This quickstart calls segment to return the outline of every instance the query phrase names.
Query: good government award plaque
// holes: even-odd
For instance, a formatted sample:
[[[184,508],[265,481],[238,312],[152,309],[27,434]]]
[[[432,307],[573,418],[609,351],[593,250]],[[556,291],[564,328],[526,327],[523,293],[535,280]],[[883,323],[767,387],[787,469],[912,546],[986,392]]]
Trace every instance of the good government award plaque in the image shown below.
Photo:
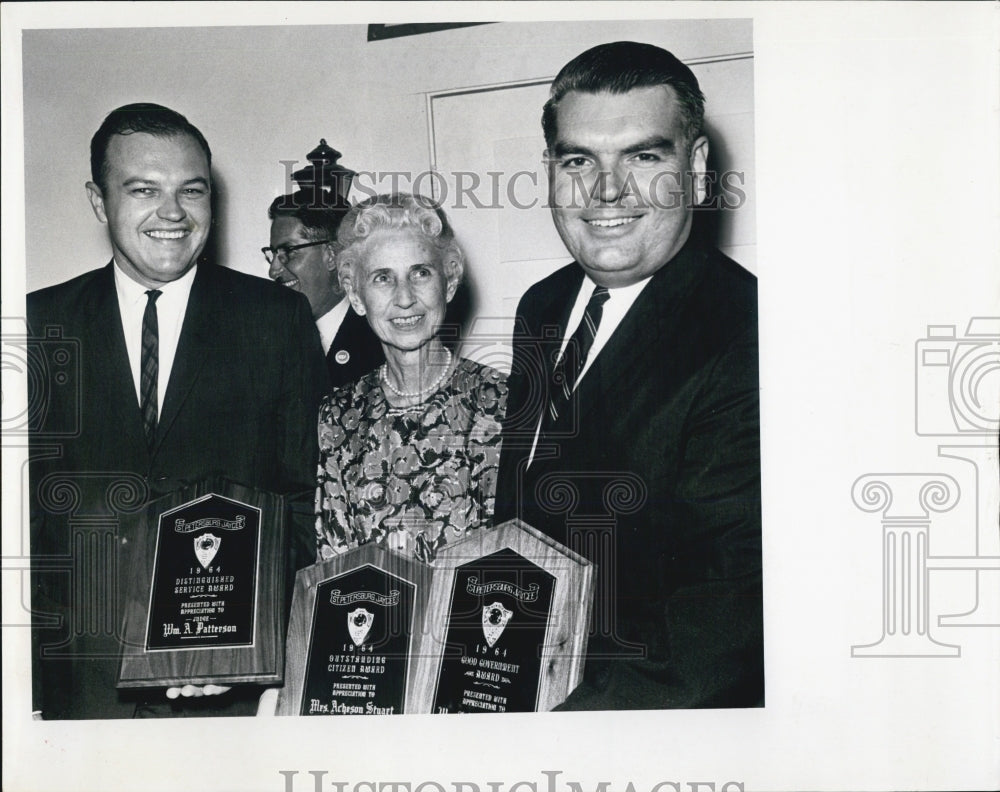
[[[416,694],[430,713],[549,711],[566,699],[582,678],[593,596],[594,566],[583,557],[519,520],[512,520],[493,529],[474,532],[466,539],[440,551],[425,626],[418,649],[422,662]]]
[[[124,631],[125,640],[118,684],[119,688],[241,683],[273,684],[283,679],[283,592],[286,507],[283,498],[216,478],[151,502],[121,533],[131,573],[125,594]]]
[[[279,692],[278,715],[317,715],[548,711],[563,701],[581,680],[593,596],[594,568],[586,559],[515,519],[494,529],[477,531],[440,551],[432,566],[370,544],[298,572],[286,647],[287,667],[285,687]]]

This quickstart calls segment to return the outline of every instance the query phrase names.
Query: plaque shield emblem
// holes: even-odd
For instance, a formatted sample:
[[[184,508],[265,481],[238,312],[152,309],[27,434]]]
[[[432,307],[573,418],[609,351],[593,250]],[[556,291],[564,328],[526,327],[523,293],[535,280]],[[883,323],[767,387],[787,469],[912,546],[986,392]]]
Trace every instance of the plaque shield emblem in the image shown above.
[[[374,614],[364,608],[360,607],[348,613],[348,627],[349,633],[355,645],[359,646],[363,644],[373,624],[374,618]]]
[[[491,604],[483,607],[482,618],[483,631],[484,636],[490,648],[492,648],[503,632],[514,611],[506,609],[500,602],[495,602]]]
[[[194,546],[195,554],[202,567],[207,569],[217,553],[221,545],[221,538],[210,533],[206,533],[194,539]]]

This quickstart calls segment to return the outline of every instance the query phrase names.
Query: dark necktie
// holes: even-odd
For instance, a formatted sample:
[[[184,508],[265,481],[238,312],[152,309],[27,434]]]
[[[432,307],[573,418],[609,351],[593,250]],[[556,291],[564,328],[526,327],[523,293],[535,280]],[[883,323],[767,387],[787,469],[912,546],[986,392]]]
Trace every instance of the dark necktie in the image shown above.
[[[141,361],[140,394],[140,404],[144,428],[149,448],[153,447],[158,418],[158,325],[156,301],[161,294],[159,290],[146,291],[147,304],[143,315]]]
[[[604,304],[610,296],[607,288],[596,286],[592,294],[581,321],[570,339],[562,356],[553,369],[549,390],[548,411],[543,421],[542,432],[554,424],[567,405],[594,341],[601,320]]]

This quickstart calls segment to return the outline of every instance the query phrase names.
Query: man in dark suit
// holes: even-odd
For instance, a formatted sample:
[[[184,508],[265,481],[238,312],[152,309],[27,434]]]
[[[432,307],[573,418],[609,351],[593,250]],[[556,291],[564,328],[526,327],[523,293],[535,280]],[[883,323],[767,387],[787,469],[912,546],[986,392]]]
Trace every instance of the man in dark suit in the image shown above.
[[[120,623],[116,599],[128,571],[116,569],[119,517],[154,498],[215,473],[245,485],[286,495],[310,489],[315,484],[317,404],[325,388],[325,374],[317,335],[306,299],[269,282],[199,260],[212,226],[210,150],[202,134],[180,114],[155,104],[123,106],[109,114],[91,142],[92,181],[86,187],[95,216],[107,226],[114,258],[107,266],[27,295],[28,323],[43,352],[52,351],[51,378],[31,382],[32,403],[38,405],[32,437],[31,523],[35,709],[45,718],[128,717],[167,706],[162,691],[149,701],[116,693]],[[244,697],[236,690],[188,703],[175,714],[204,713],[219,706],[227,714],[252,713],[257,690]],[[194,696],[219,691],[191,687],[171,692]]]
[[[350,208],[348,204],[321,191],[303,189],[289,195],[280,196],[273,201],[268,212],[271,223],[269,247],[262,249],[269,264],[269,277],[307,297],[323,344],[331,386],[335,388],[354,381],[384,362],[382,347],[365,319],[353,311],[339,283],[336,270],[333,244],[342,218]],[[338,201],[331,206],[327,203],[332,200]]]
[[[622,42],[597,46],[574,59],[557,76],[543,114],[553,219],[562,239],[576,260],[530,288],[519,303],[497,496],[497,522],[516,516],[583,554],[598,565],[595,600],[583,682],[562,706],[568,709],[742,707],[763,705],[760,485],[756,278],[692,235],[693,209],[705,198],[708,140],[702,135],[703,99],[694,74],[670,53],[650,45]]]

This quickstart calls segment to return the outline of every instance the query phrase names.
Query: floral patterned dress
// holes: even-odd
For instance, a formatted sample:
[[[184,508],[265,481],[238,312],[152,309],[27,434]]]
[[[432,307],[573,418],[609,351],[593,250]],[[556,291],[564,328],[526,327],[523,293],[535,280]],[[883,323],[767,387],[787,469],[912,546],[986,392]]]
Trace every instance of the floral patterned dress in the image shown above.
[[[432,562],[439,548],[476,528],[487,526],[493,518],[501,425],[507,398],[506,377],[495,369],[461,358],[453,373],[427,401],[412,407],[398,408],[388,404],[376,370],[327,396],[319,410],[320,457],[316,503],[317,558],[323,560],[370,541],[410,553],[426,563]]]

